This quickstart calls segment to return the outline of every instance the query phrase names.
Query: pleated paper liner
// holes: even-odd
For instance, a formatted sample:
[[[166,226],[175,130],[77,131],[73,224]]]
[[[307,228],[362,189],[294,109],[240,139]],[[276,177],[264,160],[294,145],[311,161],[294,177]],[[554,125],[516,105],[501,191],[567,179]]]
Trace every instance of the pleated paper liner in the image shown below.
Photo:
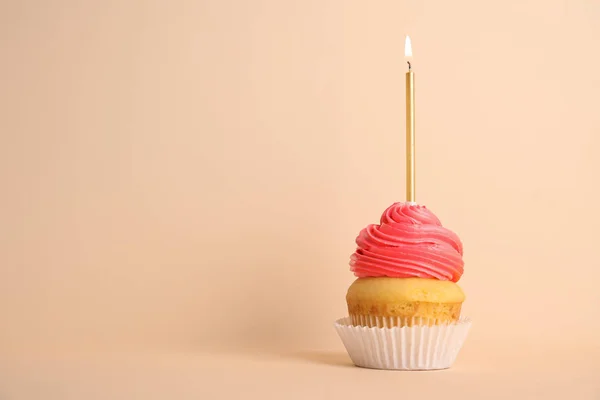
[[[351,317],[346,317],[335,322],[335,327],[353,363],[360,367],[391,370],[435,370],[451,368],[467,336],[471,323],[470,318],[462,317],[457,322],[437,324],[418,321],[413,321],[407,326],[393,326],[401,324],[387,319],[364,321],[366,326],[360,326],[354,325]]]

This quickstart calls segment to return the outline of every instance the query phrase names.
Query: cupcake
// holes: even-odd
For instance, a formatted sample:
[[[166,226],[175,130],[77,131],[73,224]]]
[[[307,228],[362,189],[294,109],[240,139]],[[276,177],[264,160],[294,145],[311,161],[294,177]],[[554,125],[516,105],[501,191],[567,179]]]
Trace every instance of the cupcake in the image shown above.
[[[397,369],[420,370],[448,368],[453,363],[470,327],[470,320],[461,317],[461,308],[466,296],[456,283],[463,274],[463,246],[458,236],[443,226],[438,218],[424,206],[411,203],[394,203],[384,211],[378,225],[369,225],[361,231],[356,240],[357,248],[350,261],[350,268],[357,277],[348,290],[346,298],[349,316],[336,322],[336,327],[354,363],[359,366],[384,369]]]

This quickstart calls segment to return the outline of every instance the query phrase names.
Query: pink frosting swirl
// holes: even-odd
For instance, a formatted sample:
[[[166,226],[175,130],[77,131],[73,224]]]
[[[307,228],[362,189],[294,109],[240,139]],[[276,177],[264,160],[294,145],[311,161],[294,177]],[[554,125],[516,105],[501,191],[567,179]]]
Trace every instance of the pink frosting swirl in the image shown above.
[[[412,277],[429,278],[457,282],[463,274],[464,263],[462,258],[463,252],[462,243],[456,234],[442,226],[440,220],[424,206],[411,203],[394,203],[383,212],[379,225],[371,224],[361,231],[356,239],[357,249],[351,257],[350,265],[352,270],[357,277],[394,277],[403,278]]]

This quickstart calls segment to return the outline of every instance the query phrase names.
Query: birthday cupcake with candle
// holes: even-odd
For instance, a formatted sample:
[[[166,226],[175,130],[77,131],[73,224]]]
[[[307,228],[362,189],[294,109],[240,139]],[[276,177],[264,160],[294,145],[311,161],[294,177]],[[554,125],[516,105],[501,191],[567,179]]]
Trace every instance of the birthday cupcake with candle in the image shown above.
[[[378,224],[371,224],[362,229],[356,239],[357,249],[350,257],[350,269],[357,278],[348,289],[346,298],[349,316],[335,322],[335,326],[352,360],[357,366],[381,369],[412,370],[432,370],[449,368],[454,362],[465,340],[471,324],[468,318],[461,317],[461,308],[466,296],[457,283],[462,276],[464,268],[462,242],[456,234],[442,225],[441,221],[427,207],[414,203],[414,113],[412,96],[407,96],[407,186],[407,197],[410,201],[405,203],[397,202],[388,207],[383,213]],[[408,71],[407,76],[407,93],[414,93],[413,85],[413,71]]]

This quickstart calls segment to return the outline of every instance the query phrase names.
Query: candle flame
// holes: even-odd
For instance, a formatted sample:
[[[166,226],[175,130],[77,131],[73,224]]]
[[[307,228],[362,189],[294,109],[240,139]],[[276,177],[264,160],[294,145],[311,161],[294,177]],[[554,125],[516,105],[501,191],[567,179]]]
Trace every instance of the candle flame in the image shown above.
[[[407,34],[405,41],[405,57],[412,57],[412,46],[410,37]]]

